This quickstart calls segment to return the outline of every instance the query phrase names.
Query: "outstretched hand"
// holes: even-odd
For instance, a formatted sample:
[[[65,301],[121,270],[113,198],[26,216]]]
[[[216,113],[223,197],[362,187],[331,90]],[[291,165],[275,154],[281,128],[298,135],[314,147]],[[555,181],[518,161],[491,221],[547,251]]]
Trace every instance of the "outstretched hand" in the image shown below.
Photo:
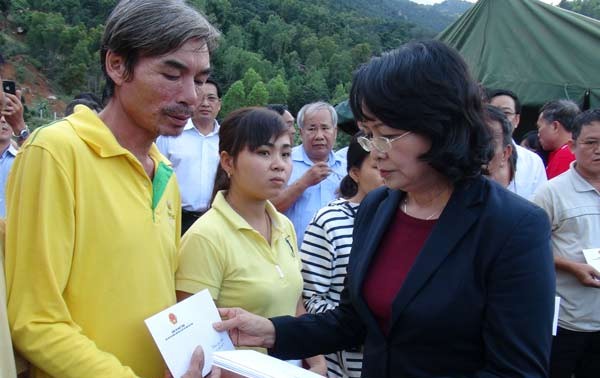
[[[270,320],[251,313],[239,308],[218,308],[220,316],[225,320],[213,324],[214,329],[218,331],[227,331],[235,347],[244,346],[270,348],[274,345],[275,339],[275,329],[273,324]]]

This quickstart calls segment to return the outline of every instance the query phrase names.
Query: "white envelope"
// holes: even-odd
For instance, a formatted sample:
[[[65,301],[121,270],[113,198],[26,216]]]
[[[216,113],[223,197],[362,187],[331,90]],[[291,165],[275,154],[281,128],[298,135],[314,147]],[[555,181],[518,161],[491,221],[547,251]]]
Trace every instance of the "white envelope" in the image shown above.
[[[317,378],[322,377],[315,373],[292,364],[253,350],[236,350],[234,351],[222,351],[214,353],[214,365],[222,368],[250,378]]]
[[[208,290],[204,290],[148,318],[145,322],[169,369],[174,377],[181,377],[188,369],[192,354],[198,345],[202,346],[205,356],[205,364],[203,370],[203,376],[207,375],[212,368],[213,352],[227,350],[235,350],[227,332],[218,332],[213,329],[212,324],[221,320],[216,307]]]

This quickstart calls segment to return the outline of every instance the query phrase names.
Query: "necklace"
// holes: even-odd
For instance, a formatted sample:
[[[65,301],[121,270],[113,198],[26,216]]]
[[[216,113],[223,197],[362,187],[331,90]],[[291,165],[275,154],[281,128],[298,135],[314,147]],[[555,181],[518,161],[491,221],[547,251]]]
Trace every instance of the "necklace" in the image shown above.
[[[402,211],[406,214],[410,216],[410,215],[407,210],[408,197],[408,193],[404,198],[401,207]],[[430,215],[429,216],[424,219],[426,220],[430,220],[434,218],[435,216],[440,214],[443,210],[445,206],[440,209],[438,209]],[[430,201],[426,204],[428,205],[441,196],[447,190],[444,190],[437,195]]]

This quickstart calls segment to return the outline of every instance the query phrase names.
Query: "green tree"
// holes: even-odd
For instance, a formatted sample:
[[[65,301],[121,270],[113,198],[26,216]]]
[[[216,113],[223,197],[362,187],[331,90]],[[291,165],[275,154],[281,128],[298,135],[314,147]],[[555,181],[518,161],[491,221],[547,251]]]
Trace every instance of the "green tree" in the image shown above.
[[[289,94],[289,88],[285,81],[281,75],[277,75],[277,76],[270,80],[267,84],[267,90],[269,94],[269,103],[279,103],[286,104]]]
[[[368,61],[372,55],[371,46],[367,43],[359,43],[353,47],[350,53],[352,58],[352,63],[355,67],[359,65]]]
[[[348,99],[349,93],[349,89],[348,91],[349,84],[345,85],[341,83],[337,84],[332,95],[331,99],[331,103],[335,105],[339,103]]]
[[[253,87],[249,94],[247,95],[246,102],[247,106],[263,106],[267,104],[269,100],[269,93],[265,85],[262,81],[258,81]]]
[[[334,88],[338,84],[343,84],[347,82],[351,81],[354,67],[351,56],[349,52],[344,51],[339,53],[334,54],[331,58],[328,65],[329,69],[329,74],[328,83],[330,88]]]
[[[255,84],[262,81],[261,77],[253,68],[249,68],[245,73],[242,79],[244,86],[245,91],[248,93],[254,88]]]
[[[317,68],[323,65],[323,59],[321,54],[319,50],[313,50],[313,51],[309,53],[306,59],[306,65],[309,67],[313,68]]]
[[[222,109],[220,113],[223,118],[227,116],[230,112],[236,109],[243,107],[247,105],[245,92],[243,83],[240,79],[230,86],[226,93],[222,99]]]
[[[559,3],[559,7],[591,17],[600,20],[600,0],[573,0],[569,1],[563,0]]]

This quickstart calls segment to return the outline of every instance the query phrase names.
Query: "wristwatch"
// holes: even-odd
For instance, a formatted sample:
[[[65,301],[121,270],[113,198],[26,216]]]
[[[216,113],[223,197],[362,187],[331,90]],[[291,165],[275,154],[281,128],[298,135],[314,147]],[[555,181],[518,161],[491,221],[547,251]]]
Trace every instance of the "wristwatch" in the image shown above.
[[[22,129],[18,135],[15,135],[16,137],[19,141],[23,141],[27,139],[30,134],[30,132],[27,126],[23,129]]]

